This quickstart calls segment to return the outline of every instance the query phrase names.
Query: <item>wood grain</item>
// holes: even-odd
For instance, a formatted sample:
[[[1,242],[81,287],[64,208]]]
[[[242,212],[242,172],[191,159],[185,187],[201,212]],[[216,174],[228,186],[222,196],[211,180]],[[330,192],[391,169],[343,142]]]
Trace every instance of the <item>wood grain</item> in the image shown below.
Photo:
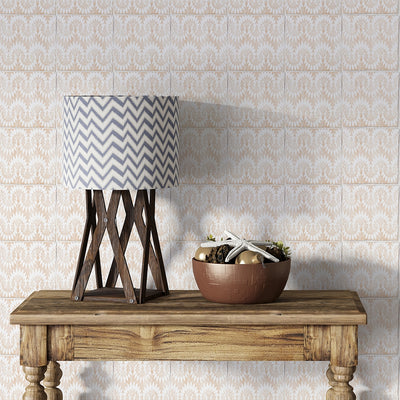
[[[172,325],[299,325],[357,325],[366,323],[366,314],[361,304],[356,303],[355,298],[356,294],[348,291],[284,291],[277,302],[265,304],[243,305],[234,305],[213,303],[204,299],[198,291],[171,291],[170,295],[157,298],[144,304],[132,305],[121,303],[93,302],[71,302],[69,291],[41,291],[35,293],[11,314],[10,323],[24,325],[37,324],[60,325],[71,324],[114,325],[117,320],[119,325],[161,325],[165,324]]]
[[[129,303],[137,303],[135,292],[124,253],[124,250],[121,245],[115,220],[122,192],[118,190],[113,190],[109,204],[109,207],[107,211],[107,229],[114,255],[114,259],[116,264],[117,270],[121,279],[122,284],[126,300]]]
[[[48,328],[48,360],[52,360],[55,361],[59,360],[68,361],[73,360],[73,347],[74,345],[73,340],[72,329],[71,325],[55,325],[57,326],[50,325]]]
[[[162,294],[168,294],[169,292],[162,255],[154,217],[155,211],[155,191],[153,188],[150,192],[150,203],[148,197],[147,190],[141,190],[137,191],[134,208],[134,220],[142,246],[145,248],[146,244],[147,229],[150,229],[151,235],[154,245],[150,241],[149,246],[148,263],[157,290],[161,291]],[[144,212],[146,215],[146,224],[143,216]]]
[[[61,371],[59,363],[54,361],[50,361],[47,368],[43,382],[45,388],[45,392],[47,396],[47,400],[62,400],[63,396],[61,390],[57,387],[60,383],[62,375],[62,371]]]
[[[11,323],[21,325],[21,360],[29,383],[24,395],[25,400],[43,400],[47,397],[41,383],[48,359],[50,368],[45,380],[46,390],[52,400],[61,400],[62,392],[57,388],[62,374],[56,361],[93,360],[255,360],[307,361],[330,360],[327,376],[331,387],[327,393],[327,400],[355,400],[355,395],[350,383],[358,361],[358,324],[366,324],[366,313],[356,293],[347,291],[285,291],[276,303],[247,305],[229,305],[212,303],[204,299],[198,291],[174,291],[168,296],[160,297],[144,304],[131,305],[122,303],[96,302],[76,302],[70,300],[68,291],[40,291],[33,294],[12,312],[10,319]]]
[[[47,366],[47,326],[43,325],[31,326],[26,326],[22,325],[20,329],[20,361],[21,365],[28,366],[33,366],[38,367],[43,366]]]
[[[148,215],[149,213],[149,218],[148,222],[151,227],[152,235],[156,257],[157,258],[159,267],[157,269],[157,273],[159,274],[161,281],[161,287],[156,286],[156,288],[166,294],[169,294],[169,291],[166,274],[161,249],[158,233],[155,221],[155,189],[150,189],[150,198],[146,205],[149,210]]]
[[[356,367],[358,360],[358,326],[330,326],[331,332],[331,366],[352,367]]]
[[[85,257],[84,254],[86,250],[89,228],[92,229],[91,222],[95,218],[91,215],[87,216],[87,221],[85,226],[85,230],[80,252],[78,266],[76,272],[72,291],[71,298],[75,300],[82,300],[84,296],[84,292],[88,283],[91,272],[94,264],[98,258],[97,257],[102,240],[107,227],[106,210],[102,191],[98,190],[94,190],[93,199],[94,197],[94,207],[91,211],[95,210],[98,215],[98,222],[92,234],[92,239]],[[83,256],[85,258],[81,266]]]
[[[92,198],[92,190],[85,190],[86,208],[86,218],[80,249],[79,253],[77,266],[73,283],[73,291],[76,286],[81,273],[84,261],[88,243],[90,231],[93,236],[95,230],[96,224],[96,218],[95,207]],[[101,260],[98,256],[96,259],[96,264]],[[76,295],[79,296],[78,290]]]
[[[125,213],[125,219],[122,230],[119,237],[123,253],[125,253],[127,247],[134,222],[133,215],[133,205],[131,196],[129,190],[123,190],[121,195],[123,200],[124,207]],[[116,261],[114,257],[109,273],[106,284],[106,287],[113,288],[115,287],[119,274],[117,267]]]
[[[44,390],[44,387],[39,383],[43,380],[46,369],[46,367],[39,367],[23,366],[23,370],[25,374],[26,379],[29,383],[25,390],[23,397],[23,400],[47,400],[47,396]]]
[[[329,382],[332,387],[328,391],[326,396],[326,400],[356,400],[356,396],[353,390],[353,387],[348,383],[353,379],[353,375],[355,371],[356,367],[339,367],[330,365],[328,370],[327,375]]]
[[[98,359],[119,360],[133,359],[138,360],[278,360],[304,360],[303,349],[303,328],[298,326],[272,327],[259,326],[253,327],[243,326],[213,327],[156,326],[119,326],[113,327],[73,326],[74,346],[74,360],[94,360]]]
[[[331,348],[331,333],[330,326],[306,325],[304,328],[304,356],[305,360],[310,361],[321,360],[330,360]]]

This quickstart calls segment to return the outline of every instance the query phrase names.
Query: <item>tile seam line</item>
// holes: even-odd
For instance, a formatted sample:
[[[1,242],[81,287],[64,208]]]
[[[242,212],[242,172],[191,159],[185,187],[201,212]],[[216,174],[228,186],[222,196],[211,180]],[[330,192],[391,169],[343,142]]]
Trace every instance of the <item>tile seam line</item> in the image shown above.
[[[55,181],[52,186],[55,186],[55,190],[54,219],[54,237],[52,241],[54,241],[55,248],[54,265],[55,268],[58,264],[58,248],[57,244],[58,222],[58,214],[57,210],[58,200],[57,170],[57,169],[56,167],[55,176]],[[57,69],[58,62],[57,58],[58,40],[58,33],[59,35],[58,26],[57,4],[57,0],[54,0],[55,20],[55,45],[54,56],[55,78],[55,97],[54,101],[57,105],[58,90],[59,86],[58,79],[58,67]],[[57,122],[57,109],[56,105],[54,109],[55,135],[55,158],[57,158],[58,140],[58,136],[57,132],[59,128],[58,129]]]
[[[399,187],[399,183],[342,183],[294,183],[275,183],[267,182],[265,183],[234,183],[228,184],[234,186],[245,186],[264,187],[267,185],[274,187],[284,186],[287,187],[389,187],[394,188]],[[64,187],[63,182],[51,183],[4,183],[0,182],[0,186],[29,187],[45,187],[45,188],[61,186]],[[182,183],[178,186],[188,187],[193,186],[204,186],[202,187],[213,186],[222,187],[228,185],[223,183]],[[78,190],[82,191],[86,189],[75,188],[70,190]],[[132,189],[129,191],[133,192],[136,190]]]
[[[347,244],[366,243],[371,244],[375,243],[380,244],[398,244],[398,239],[386,240],[372,240],[374,239],[363,240],[359,240],[344,240],[343,243]],[[328,244],[330,243],[335,244],[341,243],[341,239],[330,240],[322,239],[324,240],[315,239],[305,240],[295,239],[293,240],[287,240],[292,243],[296,243],[300,244],[305,243],[315,243]],[[0,243],[21,243],[25,242],[34,243],[52,243],[54,240],[16,240],[0,239]],[[204,242],[204,238],[194,239],[181,239],[165,240],[161,240],[161,242],[168,243],[168,242],[181,243]],[[80,243],[81,239],[58,239],[57,242],[60,243]],[[131,239],[128,243],[140,243],[140,239]]]
[[[174,12],[153,12],[133,13],[115,12],[114,10],[111,12],[102,13],[98,12],[79,12],[81,13],[63,12],[56,11],[45,13],[35,12],[31,13],[27,12],[0,12],[0,16],[53,16],[57,15],[62,16],[109,16],[113,15],[130,17],[132,16],[136,17],[155,16],[208,16],[223,17],[227,15],[234,16],[281,16],[287,15],[288,16],[296,16],[300,17],[307,16],[332,16],[332,17],[341,15],[346,16],[397,16],[398,12],[390,12],[386,13],[378,12],[368,12],[364,13],[360,12],[354,13],[345,12],[331,13],[324,12],[318,13],[302,13],[280,12],[275,13],[271,12],[251,13],[228,12],[214,13],[209,12],[205,13],[197,12],[199,13],[188,13],[184,12],[180,13]]]
[[[112,72],[127,73],[164,73],[168,72],[181,73],[213,73],[217,74],[228,73],[255,73],[259,74],[264,73],[272,73],[276,74],[285,72],[293,74],[295,73],[300,74],[331,73],[331,74],[346,73],[362,74],[363,73],[376,73],[387,74],[391,73],[395,74],[399,71],[392,69],[385,70],[381,69],[360,69],[356,70],[324,69],[283,69],[279,68],[275,69],[227,69],[223,67],[220,69],[145,69],[147,68],[131,70],[133,69],[106,69],[58,69],[59,72],[90,73],[108,73]],[[19,68],[18,70],[10,69],[0,69],[0,74],[13,74],[26,73],[39,73],[48,74],[55,73],[55,68],[41,69],[27,69]]]
[[[397,130],[399,136],[400,119],[399,112],[400,102],[399,98],[400,94],[400,81],[399,77],[400,73],[400,15],[400,9],[399,2],[397,2],[397,8],[398,6],[397,15],[398,20],[397,23],[398,30],[397,57],[397,76],[398,80],[397,95]],[[399,304],[400,300],[400,291],[399,293],[400,279],[399,269],[400,261],[400,247],[398,251],[397,274],[397,281],[398,287],[397,300],[398,304],[397,309],[398,316],[397,327],[397,344],[400,340],[400,320],[399,316],[400,312]],[[398,225],[397,238],[399,241],[400,237],[400,192],[398,198],[397,211],[398,209],[397,222]],[[400,161],[399,156],[400,146],[400,142],[398,139],[397,158],[397,163],[398,185],[400,182]],[[397,372],[397,396],[399,396],[400,367]],[[398,346],[397,353],[397,360],[399,360],[400,350],[400,346]]]
[[[283,236],[287,242],[288,240],[288,215],[289,211],[287,189],[287,154],[288,124],[288,120],[287,116],[288,110],[288,102],[287,79],[288,75],[287,66],[287,19],[286,0],[284,6],[284,15],[283,19],[284,29],[284,40],[283,47],[284,45],[283,66],[283,124],[284,146],[284,170],[283,193],[283,211],[284,217]],[[287,362],[283,361],[283,366],[284,388],[289,387],[287,383]]]

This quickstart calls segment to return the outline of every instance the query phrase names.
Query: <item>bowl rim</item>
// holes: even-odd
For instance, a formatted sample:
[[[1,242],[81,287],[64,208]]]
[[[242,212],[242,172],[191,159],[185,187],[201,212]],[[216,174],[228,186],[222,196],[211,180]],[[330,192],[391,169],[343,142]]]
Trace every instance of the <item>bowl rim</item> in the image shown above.
[[[277,262],[265,263],[257,263],[245,264],[225,263],[211,263],[204,261],[198,260],[193,257],[192,258],[192,263],[195,262],[200,264],[217,266],[221,265],[222,266],[228,266],[226,265],[235,266],[249,267],[252,266],[262,266],[266,265],[268,267],[269,265],[273,266],[274,265],[280,265],[285,263],[289,263],[291,262],[291,258],[289,258],[285,260]]]

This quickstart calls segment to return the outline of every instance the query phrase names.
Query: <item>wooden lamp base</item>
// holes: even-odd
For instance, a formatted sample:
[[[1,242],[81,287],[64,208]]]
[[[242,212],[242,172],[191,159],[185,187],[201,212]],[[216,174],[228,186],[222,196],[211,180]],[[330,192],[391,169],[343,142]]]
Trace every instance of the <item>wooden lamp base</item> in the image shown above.
[[[154,217],[155,211],[155,189],[150,189],[150,200],[146,190],[138,190],[134,205],[129,190],[113,190],[107,210],[102,190],[86,190],[86,220],[74,282],[71,297],[75,301],[87,300],[108,301],[120,301],[133,304],[142,303],[152,298],[169,294],[168,286]],[[134,288],[125,257],[125,253],[131,232],[135,223],[143,249],[143,254],[140,289]],[[105,286],[103,284],[99,251],[104,234],[107,229],[114,255]],[[121,197],[124,206],[126,217],[121,231],[119,234],[116,222],[116,216]],[[93,266],[95,270],[97,288],[90,291],[85,291]],[[156,289],[151,290],[146,288],[147,282],[148,267],[149,265],[155,283]],[[115,288],[119,275],[122,283],[122,288]],[[88,248],[88,243],[90,232],[92,240]]]

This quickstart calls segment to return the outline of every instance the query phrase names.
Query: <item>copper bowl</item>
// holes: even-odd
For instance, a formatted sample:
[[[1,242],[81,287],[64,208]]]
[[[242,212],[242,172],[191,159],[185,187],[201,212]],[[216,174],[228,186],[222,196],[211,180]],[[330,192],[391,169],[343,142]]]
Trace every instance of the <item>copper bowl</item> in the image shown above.
[[[275,301],[281,294],[285,286],[289,276],[291,259],[276,263],[266,263],[265,267],[261,264],[216,264],[199,261],[193,258],[192,261],[194,276],[198,287],[201,293],[206,299],[214,302],[235,304],[266,303]]]

